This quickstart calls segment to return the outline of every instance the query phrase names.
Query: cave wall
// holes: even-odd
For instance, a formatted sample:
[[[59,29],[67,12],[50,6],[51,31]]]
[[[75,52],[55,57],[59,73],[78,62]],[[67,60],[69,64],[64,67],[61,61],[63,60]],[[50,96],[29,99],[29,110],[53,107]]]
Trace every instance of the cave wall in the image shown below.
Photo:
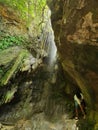
[[[47,2],[51,10],[51,19],[54,32],[56,45],[57,45],[58,53],[64,69],[69,75],[77,84],[83,93],[86,101],[88,105],[91,109],[95,109],[96,112],[98,108],[98,90],[97,86],[98,82],[98,63],[97,59],[98,53],[98,1],[88,0],[47,0]]]

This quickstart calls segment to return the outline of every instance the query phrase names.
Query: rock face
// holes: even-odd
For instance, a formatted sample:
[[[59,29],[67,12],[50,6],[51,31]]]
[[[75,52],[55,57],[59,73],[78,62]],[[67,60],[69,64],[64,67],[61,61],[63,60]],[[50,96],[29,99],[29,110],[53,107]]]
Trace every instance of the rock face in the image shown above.
[[[0,110],[0,120],[2,120],[6,122],[4,123],[9,122],[16,123],[17,120],[23,119],[28,119],[37,114],[40,116],[39,113],[44,113],[45,116],[50,119],[54,120],[60,117],[67,111],[67,113],[69,112],[71,107],[73,107],[73,102],[67,101],[63,90],[66,81],[64,79],[62,70],[59,66],[56,60],[56,49],[55,47],[53,34],[51,26],[50,19],[47,22],[47,26],[43,30],[43,32],[40,37],[35,38],[29,37],[31,41],[30,40],[31,44],[25,43],[25,45],[28,44],[27,46],[22,46],[24,45],[19,46],[17,45],[9,46],[5,49],[1,48],[0,55]],[[28,34],[25,27],[17,17],[17,14],[11,10],[8,6],[0,5],[0,9],[1,23],[0,28],[1,34],[0,41],[4,37],[8,35],[13,36],[17,36],[21,35],[24,36]],[[34,126],[34,129],[40,129],[39,127],[44,130],[45,130],[49,127],[50,130],[50,126],[42,126],[40,125],[45,123],[45,117],[41,123],[38,121],[42,120],[37,117],[37,119],[34,123],[34,118],[32,120],[31,125],[33,121],[34,125],[40,124],[39,125],[40,126]],[[65,106],[66,106],[66,110],[65,111]],[[17,128],[17,129],[21,129],[22,128]],[[72,112],[71,115],[72,117]]]
[[[9,7],[4,5],[5,4],[0,4],[0,32],[1,30],[0,34],[0,38],[2,35],[6,35],[5,36],[9,34],[10,35],[22,35],[27,36],[26,32],[27,34],[27,31],[25,25],[26,24],[22,22],[24,21],[20,20],[20,19],[17,12],[13,10],[13,9]]]
[[[7,74],[5,72],[4,76],[1,72],[0,78],[2,85],[6,85],[8,92],[4,97],[3,102],[7,103],[4,108],[0,107],[0,119],[7,121],[14,121],[14,122],[18,119],[24,118],[25,119],[19,123],[16,129],[20,129],[22,124],[25,129],[30,129],[25,127],[24,120],[30,118],[32,114],[33,115],[32,119],[34,123],[34,126],[30,128],[37,129],[42,129],[46,130],[47,128],[51,130],[56,129],[60,126],[60,129],[67,129],[67,125],[66,127],[63,120],[62,124],[64,124],[64,126],[56,124],[54,125],[50,124],[47,126],[46,120],[41,122],[39,121],[44,120],[42,114],[41,118],[38,113],[44,113],[47,118],[52,119],[56,119],[60,117],[66,112],[71,111],[72,112],[74,104],[73,103],[73,96],[68,99],[71,100],[67,102],[66,95],[70,96],[72,90],[72,86],[78,86],[83,93],[87,104],[90,109],[88,116],[92,119],[98,119],[97,115],[98,101],[97,102],[98,96],[97,82],[98,76],[98,67],[97,62],[98,49],[97,45],[98,39],[98,33],[97,14],[98,10],[97,6],[97,2],[90,0],[89,1],[85,0],[75,0],[77,1],[71,0],[72,1],[66,0],[49,0],[48,3],[52,11],[52,22],[59,56],[68,81],[69,82],[65,81],[64,76],[61,69],[55,64],[54,68],[49,68],[42,64],[38,65],[41,63],[40,59],[36,63],[36,59],[28,52],[27,58],[24,58],[24,51],[28,51],[23,49],[15,47],[10,51],[8,50],[10,57],[5,56],[4,60],[0,56],[0,66],[7,68],[11,67]],[[27,30],[18,18],[12,14],[12,11],[7,7],[0,5],[0,12],[1,24],[0,22],[1,37],[8,34],[15,35],[27,34]],[[2,98],[2,91],[5,93],[6,89],[1,87],[2,90],[0,94],[0,98]],[[9,90],[10,84],[16,85],[14,90],[13,88]],[[92,111],[97,112],[95,117]],[[37,48],[36,46],[32,49],[36,50]],[[5,52],[0,52],[4,56]],[[34,116],[37,112],[38,117]],[[46,64],[48,64],[47,59],[43,59],[46,60]],[[30,125],[28,121],[26,126]],[[9,66],[5,66],[5,65],[9,63]],[[39,47],[37,52],[40,52]],[[8,86],[8,81],[11,81]],[[94,127],[97,128],[98,124]],[[39,56],[36,58],[40,58],[40,55]],[[42,55],[43,50],[41,50]],[[20,65],[21,61],[23,63]],[[9,100],[11,101],[9,105]],[[73,123],[72,126],[76,124]],[[42,123],[44,125],[42,128]],[[32,70],[35,69],[35,71]],[[10,106],[13,105],[13,107]],[[36,125],[39,124],[39,126]],[[41,126],[41,128],[38,127]]]
[[[59,55],[64,69],[72,79],[75,84],[77,84],[83,93],[86,101],[88,105],[92,109],[96,108],[95,109],[98,113],[98,86],[97,88],[98,80],[98,63],[97,59],[98,53],[98,3],[97,1],[89,0],[70,0],[72,1],[66,0],[47,0],[47,2],[52,12],[52,16],[51,16],[53,28],[55,36],[55,39],[58,50]]]

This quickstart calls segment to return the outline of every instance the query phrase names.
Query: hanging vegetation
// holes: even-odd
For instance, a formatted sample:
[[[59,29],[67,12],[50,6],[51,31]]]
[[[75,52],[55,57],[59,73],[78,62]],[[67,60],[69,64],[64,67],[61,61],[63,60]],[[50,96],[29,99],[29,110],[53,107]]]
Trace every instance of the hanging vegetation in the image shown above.
[[[19,10],[17,11],[21,14],[19,15],[28,22],[29,22],[33,19],[37,18],[37,20],[40,16],[41,18],[46,5],[46,0],[36,0],[38,1],[34,0],[19,0],[21,1],[17,0],[0,0],[0,3],[5,4],[12,7],[13,8],[17,10]]]

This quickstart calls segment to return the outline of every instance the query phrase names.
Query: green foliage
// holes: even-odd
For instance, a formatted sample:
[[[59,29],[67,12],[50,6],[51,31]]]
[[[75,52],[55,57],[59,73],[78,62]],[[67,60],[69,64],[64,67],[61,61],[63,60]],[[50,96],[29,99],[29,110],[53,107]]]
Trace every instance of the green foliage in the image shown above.
[[[23,37],[15,36],[7,36],[3,38],[0,40],[0,50],[3,50],[8,48],[9,47],[16,45],[22,45],[22,44],[24,41]]]
[[[43,10],[46,5],[46,0],[0,0],[1,3],[4,3],[19,11],[20,15],[22,18],[27,20],[28,21],[37,17],[42,16]]]
[[[33,28],[32,32],[34,32],[34,36],[38,35],[39,32],[39,35],[42,31],[42,27],[43,29],[45,25],[44,23],[46,23],[46,19],[49,17],[46,17],[50,14],[47,15],[48,6],[47,8],[46,4],[46,0],[0,0],[0,3],[2,3],[8,6],[8,7],[10,7],[14,10],[13,13],[16,12],[17,12],[18,16],[20,16],[20,20],[21,18],[24,22],[24,23],[28,29],[28,30],[32,28]],[[9,8],[7,8],[9,9],[11,8]]]

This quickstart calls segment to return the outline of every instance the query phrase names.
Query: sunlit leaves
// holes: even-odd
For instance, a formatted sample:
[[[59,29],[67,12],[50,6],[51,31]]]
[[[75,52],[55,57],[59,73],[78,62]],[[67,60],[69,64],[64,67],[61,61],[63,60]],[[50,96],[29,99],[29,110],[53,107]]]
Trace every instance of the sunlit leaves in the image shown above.
[[[12,7],[16,9],[20,12],[21,17],[25,19],[28,19],[28,17],[35,18],[33,17],[38,17],[42,15],[43,8],[44,8],[46,4],[46,0],[0,0],[0,2],[4,3],[11,6]]]

